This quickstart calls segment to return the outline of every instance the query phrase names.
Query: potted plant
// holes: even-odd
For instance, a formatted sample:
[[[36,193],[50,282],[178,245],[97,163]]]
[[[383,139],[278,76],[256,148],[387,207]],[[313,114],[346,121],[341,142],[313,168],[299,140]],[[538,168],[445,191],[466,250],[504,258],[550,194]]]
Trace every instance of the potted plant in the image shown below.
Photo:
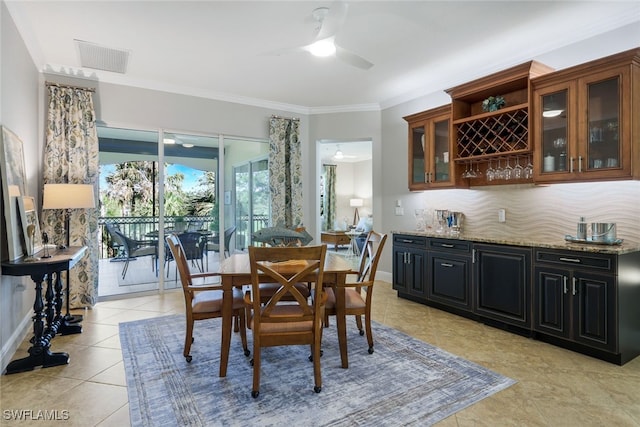
[[[488,112],[496,111],[504,107],[507,104],[502,96],[490,96],[482,102],[482,107],[483,111]]]

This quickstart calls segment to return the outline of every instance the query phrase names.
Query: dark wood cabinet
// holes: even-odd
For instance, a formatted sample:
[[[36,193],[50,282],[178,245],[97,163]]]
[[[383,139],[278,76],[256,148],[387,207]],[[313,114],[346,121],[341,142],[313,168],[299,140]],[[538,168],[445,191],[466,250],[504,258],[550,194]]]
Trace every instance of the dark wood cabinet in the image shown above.
[[[484,244],[474,244],[474,286],[475,290],[474,313],[486,318],[522,328],[530,329],[531,325],[530,307],[531,281],[531,250],[527,248]]]
[[[429,239],[427,287],[427,294],[428,300],[467,311],[471,311],[472,304],[471,281],[471,243],[466,241],[439,239]]]
[[[536,260],[534,286],[534,330],[543,333],[569,340],[588,346],[608,351],[615,352],[617,347],[616,324],[616,275],[617,264],[615,255],[597,254],[587,255],[575,252],[542,250],[538,249],[535,256]]]
[[[396,234],[393,240],[393,289],[398,291],[399,296],[415,300],[426,300],[427,241],[427,237]]]

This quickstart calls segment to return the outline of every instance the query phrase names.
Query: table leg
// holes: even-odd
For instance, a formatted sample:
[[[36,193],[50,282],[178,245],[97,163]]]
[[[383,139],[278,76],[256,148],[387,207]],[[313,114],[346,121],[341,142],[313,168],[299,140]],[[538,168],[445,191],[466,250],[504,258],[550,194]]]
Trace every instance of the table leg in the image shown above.
[[[346,278],[346,274],[338,274],[334,291],[336,298],[336,320],[342,367],[343,368],[348,368],[348,355],[346,331],[345,298],[345,289],[344,285]]]
[[[224,276],[222,280],[223,288],[222,326],[221,352],[220,363],[220,368],[219,377],[225,377],[226,375],[230,347],[232,323],[233,299],[232,285],[229,283],[224,283],[228,280]]]
[[[70,285],[70,271],[66,270],[66,291],[63,291],[63,285],[59,272],[58,275],[58,279],[56,283],[56,302],[57,318],[60,322],[60,326],[59,331],[61,335],[66,335],[82,333],[82,325],[78,323],[82,320],[82,316],[71,316],[69,311]],[[62,308],[63,296],[66,296],[66,314],[62,316]]]

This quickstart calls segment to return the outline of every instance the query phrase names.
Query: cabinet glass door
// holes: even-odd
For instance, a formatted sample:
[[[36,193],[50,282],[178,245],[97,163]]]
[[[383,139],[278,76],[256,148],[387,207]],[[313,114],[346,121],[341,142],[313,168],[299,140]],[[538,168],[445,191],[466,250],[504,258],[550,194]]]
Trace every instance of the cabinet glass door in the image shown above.
[[[619,129],[620,113],[620,85],[618,77],[587,85],[588,92],[588,112],[587,131],[588,139],[587,162],[586,167],[591,170],[618,168],[621,162],[620,155]]]
[[[412,140],[410,158],[411,156],[412,169],[411,184],[424,184],[426,181],[425,154],[426,139],[425,134],[425,125],[413,127],[411,130],[412,134]]]
[[[568,92],[566,89],[561,91],[549,94],[542,97],[542,149],[542,172],[547,173],[567,171],[569,168],[567,152],[568,134],[567,109],[567,98]]]
[[[442,121],[434,122],[433,136],[434,156],[435,167],[433,169],[435,172],[432,179],[436,182],[445,182],[450,180],[449,131],[449,120]]]

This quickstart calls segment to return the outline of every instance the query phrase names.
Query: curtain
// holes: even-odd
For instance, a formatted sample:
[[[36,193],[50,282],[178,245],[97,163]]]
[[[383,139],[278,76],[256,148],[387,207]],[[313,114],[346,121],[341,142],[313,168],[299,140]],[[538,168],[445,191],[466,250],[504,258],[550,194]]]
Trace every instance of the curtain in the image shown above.
[[[272,117],[270,121],[269,178],[269,183],[271,202],[271,225],[293,228],[303,225],[302,199],[301,150],[299,138],[299,120],[276,117]]]
[[[93,184],[95,198],[98,194],[98,179],[99,175],[98,152],[99,151],[92,91],[87,89],[48,85],[49,99],[43,169],[43,183]],[[93,307],[98,298],[98,256],[99,252],[98,231],[98,209],[72,209],[70,219],[70,246],[88,246],[88,254],[70,270],[70,281],[69,304],[71,308]],[[43,227],[53,238],[56,243],[63,243],[65,211],[60,210],[43,210]]]
[[[336,217],[336,173],[337,165],[324,165],[325,183],[324,212],[325,216],[324,231],[330,230],[334,229],[334,224]]]

